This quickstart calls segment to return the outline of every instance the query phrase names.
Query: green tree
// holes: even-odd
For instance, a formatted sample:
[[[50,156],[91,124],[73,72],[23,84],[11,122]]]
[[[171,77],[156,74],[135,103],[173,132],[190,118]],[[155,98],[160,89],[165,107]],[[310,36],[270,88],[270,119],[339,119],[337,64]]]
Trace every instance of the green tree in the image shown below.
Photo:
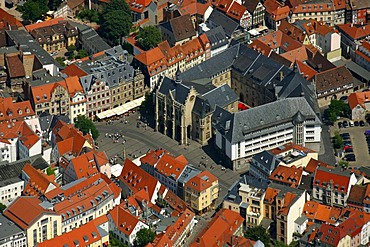
[[[48,8],[51,10],[55,10],[53,11],[57,10],[57,9],[63,1],[61,0],[49,0],[48,3]]]
[[[160,31],[154,26],[147,26],[145,27],[140,29],[139,34],[138,32],[137,40],[140,44],[144,50],[148,50],[158,45],[162,40]]]
[[[131,12],[125,0],[111,0],[104,8],[102,14],[102,24],[100,28],[101,34],[109,40],[116,44],[121,44],[121,38],[129,35],[130,29],[132,27],[132,23]]]
[[[84,58],[85,57],[89,56],[89,55],[86,50],[82,49],[80,50],[79,50],[76,56],[76,59]]]
[[[91,131],[92,136],[95,141],[99,136],[99,132],[96,128],[92,120],[83,115],[79,115],[77,118],[77,120],[75,122],[75,127],[79,129],[84,135],[89,133]]]
[[[134,242],[135,242],[135,246],[139,247],[143,247],[147,245],[149,242],[153,242],[154,238],[155,238],[155,234],[151,229],[143,228],[137,232],[136,238]]]
[[[56,60],[62,67],[65,67],[66,65],[64,61],[66,60],[62,57],[57,57]]]
[[[4,213],[2,212],[6,209],[6,205],[3,205],[5,204],[0,203],[0,213]]]
[[[109,235],[109,239],[110,245],[112,247],[126,247],[126,245],[124,244],[112,234],[114,233],[110,231]]]
[[[339,149],[343,147],[344,143],[344,140],[343,139],[338,132],[336,132],[333,138],[333,145],[335,149]]]
[[[290,247],[287,245],[283,242],[281,241],[276,241],[278,240],[274,241],[274,247]]]
[[[259,241],[263,242],[266,247],[269,247],[270,245],[271,239],[269,235],[266,231],[262,226],[257,226],[255,227],[249,228],[246,230],[245,237],[254,241],[261,240]]]
[[[338,116],[341,116],[348,117],[350,113],[350,108],[348,104],[341,100],[331,100],[328,111],[329,117],[329,121],[334,122],[335,122]]]
[[[19,7],[20,12],[22,13],[22,17],[24,20],[28,20],[32,22],[34,22],[42,18],[43,14],[44,16],[48,10],[49,10],[47,6],[48,3],[47,0],[28,0],[23,6]]]
[[[77,50],[77,49],[75,45],[71,45],[67,47],[68,52],[73,52]]]

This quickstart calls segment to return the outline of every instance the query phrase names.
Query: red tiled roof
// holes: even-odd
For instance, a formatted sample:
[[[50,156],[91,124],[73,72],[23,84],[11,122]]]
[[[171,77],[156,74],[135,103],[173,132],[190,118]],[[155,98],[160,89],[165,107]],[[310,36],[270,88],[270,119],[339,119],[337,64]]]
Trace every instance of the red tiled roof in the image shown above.
[[[248,47],[259,52],[260,53],[262,53],[262,55],[269,57],[270,54],[272,50],[273,49],[266,44],[260,40],[256,39],[248,46]]]
[[[183,163],[175,159],[172,155],[168,154],[164,154],[160,159],[156,166],[156,170],[160,173],[164,175],[164,176],[171,177],[176,180],[177,180],[185,168],[188,162],[184,163]]]
[[[124,183],[132,192],[132,195],[141,190],[147,190],[151,199],[155,193],[155,189],[159,183],[158,180],[133,163],[130,159],[126,159],[124,163],[122,171],[120,176],[119,177],[120,181]]]
[[[341,229],[337,227],[330,225],[326,224],[322,224],[319,230],[319,233],[321,233],[320,241],[325,244],[329,245],[330,246],[338,246],[340,240],[346,236],[347,234]]]
[[[210,5],[207,3],[202,3],[194,1],[186,5],[182,5],[182,7],[178,10],[181,15],[184,15],[189,14],[192,16],[197,14],[203,16]]]
[[[83,89],[79,80],[78,76],[73,76],[65,78],[65,82],[69,93],[72,98],[76,93],[84,93]]]
[[[363,218],[358,217],[357,218],[355,214],[354,216],[350,217],[343,222],[337,227],[341,229],[345,232],[345,233],[351,236],[351,238],[353,238],[357,235],[361,233],[362,228],[365,222],[366,223]]]
[[[6,98],[0,97],[0,121],[11,120],[15,119],[16,120],[22,120],[26,117],[34,116],[35,114],[33,109],[29,100],[24,101],[20,102],[13,102],[13,99],[10,97]]]
[[[341,24],[337,25],[340,31],[346,34],[350,37],[355,40],[360,40],[365,38],[365,37],[370,35],[370,24],[363,24],[365,25],[346,23],[348,24]]]
[[[3,9],[0,8],[0,29],[3,25],[4,28],[8,29],[8,26],[15,27],[23,27],[22,23],[17,19],[13,16]]]
[[[202,172],[188,180],[188,182],[184,185],[198,192],[201,192],[211,187],[213,182],[218,181],[218,178],[211,173],[207,170],[202,171]]]
[[[67,4],[70,8],[72,10],[75,8],[84,4],[84,0],[67,0]]]
[[[324,162],[311,158],[309,162],[307,164],[305,168],[304,166],[304,171],[308,172],[309,173],[314,173],[318,167],[325,167],[334,169],[336,167],[331,166],[328,164]]]
[[[36,104],[47,102],[50,102],[52,96],[52,92],[58,87],[61,87],[67,89],[66,84],[64,80],[61,81],[52,83],[49,83],[38,86],[32,86],[31,89],[32,94],[35,105]]]
[[[242,225],[244,220],[239,213],[232,211],[228,209],[222,209],[216,213],[216,214],[212,219],[207,225],[206,227],[201,230],[195,239],[195,241],[190,244],[190,247],[200,247],[217,246],[221,246],[227,243],[225,240],[225,236],[233,235],[238,228]]]
[[[131,11],[141,13],[145,10],[147,6],[149,6],[152,1],[153,0],[126,0],[126,1],[129,6]]]
[[[302,214],[306,216],[308,218],[312,220],[318,221],[331,224],[335,224],[336,222],[339,218],[341,214],[341,210],[342,209],[325,205],[324,205],[314,201],[307,201],[304,206]]]
[[[290,167],[279,165],[272,173],[269,177],[269,179],[280,183],[284,183],[292,187],[297,187],[300,183],[302,177],[303,169],[302,167],[298,168],[294,166]]]
[[[65,21],[64,18],[60,17],[58,18],[57,18],[41,22],[33,24],[32,24],[25,26],[26,30],[29,32],[33,31],[32,30],[40,28],[45,27],[51,26],[59,23],[60,22]]]
[[[118,230],[126,236],[129,237],[135,229],[136,228],[139,221],[139,220],[128,211],[127,211],[120,206],[116,206],[108,214],[114,223]]]
[[[75,76],[82,77],[88,75],[85,71],[80,68],[76,63],[72,63],[63,70],[61,72],[69,76]]]
[[[263,4],[267,13],[270,14],[271,18],[276,21],[282,20],[288,17],[288,16],[290,12],[290,8],[287,6],[282,6],[278,1],[274,0],[266,0]]]
[[[52,214],[57,214],[50,210],[46,210],[39,205],[42,201],[35,197],[22,196],[15,199],[6,209],[3,214],[25,231],[29,227],[45,213]]]
[[[161,149],[156,149],[158,150],[153,150],[149,152],[144,156],[141,158],[140,159],[141,163],[143,164],[147,164],[153,166],[158,162],[161,156],[165,153],[168,153],[165,150]]]
[[[164,198],[164,199],[168,205],[170,205],[177,213],[181,213],[185,211],[187,207],[186,203],[179,197],[173,192],[169,190],[168,189]]]
[[[296,60],[296,64],[299,71],[303,78],[305,78],[307,80],[311,80],[318,72],[309,66],[306,62],[301,62],[303,61]]]
[[[273,32],[263,36],[257,39],[269,47],[273,49],[275,49],[279,48],[285,51],[285,52],[289,51],[294,50],[301,47],[302,45],[300,42],[293,39],[289,36],[282,32],[283,31],[278,30],[278,31]]]
[[[294,142],[290,142],[276,148],[269,150],[272,154],[277,155],[285,153],[289,151],[299,151],[303,152],[307,154],[308,153],[314,153],[316,152],[306,147],[299,145],[292,143]]]
[[[93,220],[81,226],[59,236],[57,236],[49,240],[44,241],[36,245],[39,247],[60,246],[73,246],[86,247],[93,246],[97,245],[96,242],[101,241],[102,236],[101,236],[95,220]],[[101,219],[105,219],[99,217],[97,220],[101,221]]]
[[[334,172],[330,169],[317,169],[315,174],[313,184],[314,182],[314,186],[322,187],[326,187],[328,183],[332,184],[333,187],[335,191],[341,191],[345,193],[348,191],[350,183],[350,176],[344,173],[342,174],[337,173],[339,172]]]
[[[353,109],[358,105],[359,105],[365,109],[366,109],[365,104],[366,103],[370,101],[370,93],[369,91],[367,92],[361,92],[351,93],[348,97],[348,102],[351,109]]]
[[[79,179],[83,177],[89,177],[99,173],[97,160],[95,158],[94,152],[90,152],[83,154],[72,159],[70,164],[73,168],[77,177],[77,179]],[[107,156],[106,159],[107,161]]]

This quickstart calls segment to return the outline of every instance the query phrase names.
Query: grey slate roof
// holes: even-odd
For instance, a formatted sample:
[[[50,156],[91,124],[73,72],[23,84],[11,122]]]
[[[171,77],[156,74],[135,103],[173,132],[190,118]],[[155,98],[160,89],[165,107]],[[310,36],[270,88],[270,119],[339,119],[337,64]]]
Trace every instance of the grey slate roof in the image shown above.
[[[241,45],[238,45],[231,47],[219,54],[198,65],[191,68],[178,75],[178,78],[184,81],[192,81],[201,79],[206,78],[210,78],[220,72],[230,69],[239,53],[239,48],[240,50]]]
[[[215,128],[221,132],[229,142],[234,143],[241,141],[243,141],[248,138],[252,138],[257,130],[264,132],[266,127],[275,125],[281,123],[281,124],[285,123],[291,126],[293,118],[299,111],[307,118],[314,120],[316,124],[321,124],[320,120],[306,100],[302,97],[297,97],[295,98],[289,98],[283,99],[243,111],[235,113],[231,113],[219,107],[217,107],[212,117],[212,121]],[[262,132],[257,135],[263,134]]]
[[[193,25],[190,14],[185,14],[187,15],[180,16],[173,18],[168,21],[161,24],[160,25],[161,27],[166,29],[172,33],[176,42],[179,41],[189,38],[190,38],[196,35],[196,32]]]
[[[77,63],[76,65],[79,67],[89,75],[80,78],[81,84],[85,92],[85,93],[90,90],[91,86],[95,79],[99,79],[107,82],[108,86],[111,88],[118,86],[120,81],[128,82],[132,81],[135,73],[134,68],[128,63],[127,58],[127,51],[123,50],[121,46],[118,46],[104,50],[104,55],[98,57],[93,61],[89,60]]]
[[[112,48],[98,35],[98,34],[95,30],[90,27],[86,25],[70,21],[70,25],[71,24],[76,27],[79,31],[79,38],[83,44],[85,43],[88,47],[92,48],[94,53],[95,53]]]
[[[262,166],[266,168],[266,170],[272,172],[277,167],[280,162],[271,152],[267,151],[263,151],[257,154],[252,157],[253,162],[261,164]],[[267,173],[266,173],[267,176],[271,174]]]
[[[34,168],[43,170],[47,168],[49,166],[46,161],[42,158],[42,155],[39,155],[27,158],[10,163],[8,161],[4,161],[0,162],[0,187],[1,187],[17,182],[22,180],[19,178],[22,171],[26,163],[30,163]]]
[[[208,31],[205,32],[205,34],[209,40],[211,44],[211,49],[213,50],[226,45],[228,44],[228,40],[225,33],[224,29],[220,26],[216,26],[218,27],[213,28]]]
[[[197,95],[196,100],[193,108],[193,112],[198,115],[202,118],[209,114],[210,114],[215,110],[216,106],[217,105],[223,108],[232,103],[238,100],[238,97],[234,91],[226,84],[225,84],[221,86],[213,89],[202,95]]]
[[[275,87],[275,91],[277,99],[280,99],[294,97],[299,97],[303,96],[311,106],[315,112],[319,112],[319,108],[317,104],[317,101],[315,97],[315,93],[313,85],[303,78],[299,73],[295,71],[291,71],[284,78],[281,82],[277,82]]]
[[[33,38],[29,33],[22,29],[18,30],[10,30],[6,31],[6,32],[13,42],[21,48],[19,49],[25,52],[30,52],[31,54],[35,54],[37,58],[43,66],[45,65],[49,65],[53,64],[54,65],[60,69],[62,68],[59,63],[50,56],[50,54],[45,51]]]
[[[190,91],[190,88],[179,81],[176,81],[171,79],[167,77],[165,77],[162,82],[159,88],[159,92],[167,96],[171,94],[174,98],[174,100],[182,104],[184,104],[187,97]]]
[[[307,216],[303,215],[299,217],[295,220],[295,222],[296,224],[301,225],[308,219]]]
[[[236,21],[226,15],[220,11],[216,9],[214,9],[208,19],[207,22],[208,23],[212,26],[220,26],[224,29],[225,33],[228,37],[231,37],[234,32],[238,29],[239,25]]]
[[[4,239],[20,234],[25,232],[13,222],[11,221],[2,214],[0,214],[0,239]]]

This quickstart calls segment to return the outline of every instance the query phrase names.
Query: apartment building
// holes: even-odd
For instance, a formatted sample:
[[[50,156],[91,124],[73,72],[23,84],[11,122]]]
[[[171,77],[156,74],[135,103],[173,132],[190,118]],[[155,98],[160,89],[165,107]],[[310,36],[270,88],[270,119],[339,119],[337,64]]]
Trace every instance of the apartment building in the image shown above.
[[[279,2],[280,1],[272,0],[266,0],[263,4],[264,7],[266,12],[265,15],[265,22],[268,27],[274,30],[278,30],[278,28],[283,20],[287,19],[287,18],[290,14],[290,10],[289,6],[284,5]]]
[[[313,0],[307,1],[295,0],[291,0],[287,2],[292,11],[290,19],[291,22],[295,22],[296,20],[303,19],[312,19],[326,23],[333,26],[345,23],[345,18],[346,2],[343,0],[323,0],[319,1]]]
[[[79,115],[85,116],[86,114],[87,101],[85,95],[78,78],[77,76],[75,76],[71,77],[65,78],[66,87],[67,87],[70,98],[69,118],[72,124],[73,123],[74,123]]]
[[[250,14],[252,18],[251,24],[251,28],[254,28],[265,24],[265,8],[262,3],[258,0],[252,0],[250,1],[245,1],[243,4],[243,6],[245,6],[247,10]]]
[[[93,247],[100,246],[109,246],[109,233],[108,220],[106,216],[102,216],[95,219],[69,232],[62,235],[49,240],[47,240],[37,245],[38,247],[57,246],[95,246]]]
[[[1,221],[0,230],[0,240],[1,246],[7,247],[8,246],[26,247],[27,245],[26,239],[27,240],[25,232],[17,225],[16,225],[2,214],[0,214],[0,223]]]
[[[231,210],[239,213],[245,220],[244,227],[254,227],[260,225],[263,219],[264,215],[264,205],[263,203],[265,192],[263,189],[256,188],[250,185],[242,183],[239,183],[229,191],[229,193],[223,202],[223,208]]]
[[[179,16],[171,19],[170,20],[159,25],[159,30],[161,31],[162,35],[162,40],[167,40],[169,44],[171,47],[177,45],[177,44],[181,45],[197,37],[196,32],[194,28],[193,23],[191,19],[190,14],[186,14],[186,15]]]
[[[370,71],[370,42],[368,41],[363,41],[361,46],[359,46],[357,51],[355,52],[356,54],[353,61],[368,71]]]
[[[343,52],[343,56],[347,58],[351,58],[354,60],[356,52],[361,45],[363,41],[369,41],[370,29],[370,24],[366,23],[356,23],[358,24],[350,23],[345,23],[347,24],[342,24],[337,26],[338,30],[341,34],[341,47]]]
[[[352,23],[357,24],[364,23],[368,23],[370,18],[368,11],[370,7],[370,3],[367,1],[349,0],[348,2],[347,0],[346,11],[346,23]]]
[[[39,115],[44,112],[51,114],[59,115],[63,115],[70,116],[70,96],[65,80],[60,80],[62,81],[38,85],[31,85],[31,95],[30,97],[31,103],[37,115]]]
[[[192,209],[201,214],[209,210],[211,206],[212,206],[219,195],[219,189],[218,178],[214,176],[214,175],[207,171],[203,171],[189,180],[185,185],[185,201]]]
[[[27,238],[26,242],[27,246],[36,246],[37,244],[49,239],[51,239],[62,234],[61,229],[62,220],[60,215],[53,211],[45,207],[41,200],[37,199],[36,197],[32,197],[24,196],[25,197],[20,197],[13,201],[13,203],[8,206],[4,212],[4,216],[11,220],[13,222],[25,232]],[[25,208],[30,210],[24,210]]]
[[[271,149],[290,142],[318,150],[321,133],[321,122],[311,107],[304,98],[287,98],[236,113],[231,113],[217,106],[212,118],[213,125],[216,131],[215,143],[218,149],[225,159],[228,166],[234,170],[238,170],[246,165],[246,160],[251,158],[254,155],[264,150]]]
[[[134,241],[136,238],[137,232],[143,229],[149,229],[149,226],[140,220],[129,211],[123,208],[123,205],[118,205],[111,210],[108,215],[109,223],[109,230],[113,232],[114,236],[127,246],[134,246]]]
[[[69,46],[76,44],[78,37],[78,32],[77,28],[72,25],[61,17],[25,26],[26,29],[43,48],[46,51],[50,53],[55,51],[59,51],[65,49]]]
[[[276,221],[276,235],[277,240],[281,241],[289,245],[293,240],[293,234],[296,229],[295,222],[301,215],[307,197],[310,198],[305,191],[289,187],[288,186],[271,183],[267,189],[265,194],[264,201],[265,208],[264,213],[266,214],[263,216],[272,220]]]
[[[174,78],[176,74],[187,70],[192,67],[197,65],[209,58],[211,55],[211,50],[210,43],[206,35],[202,34],[197,38],[195,38],[184,43],[182,45],[178,44],[172,47],[171,47],[169,42],[165,40],[156,47],[140,54],[135,56],[133,63],[143,71],[147,85],[150,85],[150,90],[152,90],[159,85],[160,79],[165,76],[172,78]]]
[[[15,102],[11,97],[3,98],[5,97],[0,97],[0,122],[7,121],[16,121],[27,120],[35,117],[35,113],[33,109],[32,108],[30,101],[26,100],[21,102]]]
[[[313,194],[312,192],[313,199],[317,200],[327,205],[334,206],[332,205],[344,207],[347,205],[347,201],[351,188],[357,181],[356,177],[353,173],[349,173],[336,169],[332,169],[323,167],[319,167],[316,171],[313,182]]]

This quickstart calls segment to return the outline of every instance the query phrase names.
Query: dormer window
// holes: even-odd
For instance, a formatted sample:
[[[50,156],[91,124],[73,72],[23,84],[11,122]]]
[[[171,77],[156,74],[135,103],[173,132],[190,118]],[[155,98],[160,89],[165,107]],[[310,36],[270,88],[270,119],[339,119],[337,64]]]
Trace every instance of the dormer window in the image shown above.
[[[22,114],[22,110],[19,109],[18,112],[19,116],[20,115]]]

